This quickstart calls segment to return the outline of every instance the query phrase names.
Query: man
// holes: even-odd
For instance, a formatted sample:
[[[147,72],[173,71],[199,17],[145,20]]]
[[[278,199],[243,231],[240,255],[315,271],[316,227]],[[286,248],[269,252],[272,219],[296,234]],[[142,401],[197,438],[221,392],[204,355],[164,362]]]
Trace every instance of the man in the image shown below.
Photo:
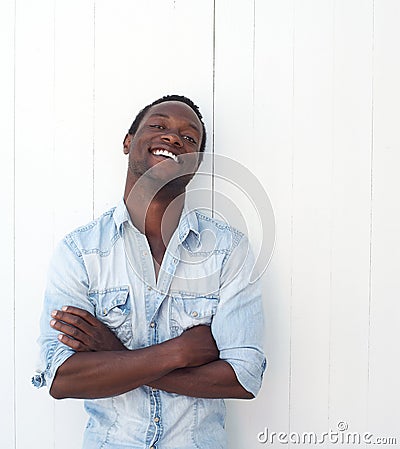
[[[54,398],[83,398],[90,417],[85,433],[84,448],[135,449],[226,449],[224,398],[254,398],[260,387],[266,360],[261,348],[262,332],[262,309],[259,283],[249,283],[252,261],[246,237],[238,231],[196,210],[187,210],[184,190],[200,164],[206,138],[204,123],[196,105],[184,96],[170,95],[157,100],[139,113],[124,140],[124,151],[129,159],[124,197],[118,206],[91,223],[68,234],[56,249],[50,267],[41,322],[40,346],[44,369],[33,378],[35,386],[47,385]]]

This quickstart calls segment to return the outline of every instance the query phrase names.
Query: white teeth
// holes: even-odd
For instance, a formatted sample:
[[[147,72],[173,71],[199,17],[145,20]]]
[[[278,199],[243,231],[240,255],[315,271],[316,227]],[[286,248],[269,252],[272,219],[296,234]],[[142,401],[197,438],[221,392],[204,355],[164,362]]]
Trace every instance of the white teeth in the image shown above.
[[[170,151],[162,149],[156,149],[152,151],[152,154],[156,155],[160,155],[171,158],[176,162],[178,162],[178,160],[177,156],[170,152]]]

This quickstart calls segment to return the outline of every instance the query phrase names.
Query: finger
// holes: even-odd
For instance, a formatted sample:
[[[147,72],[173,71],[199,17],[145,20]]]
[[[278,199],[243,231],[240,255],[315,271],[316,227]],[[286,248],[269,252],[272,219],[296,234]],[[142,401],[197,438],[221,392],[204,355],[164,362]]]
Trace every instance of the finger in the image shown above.
[[[94,326],[99,325],[100,321],[94,317],[91,313],[86,310],[77,307],[71,306],[63,306],[61,309],[62,312],[66,312],[79,317],[84,320],[91,325]]]
[[[86,352],[90,351],[90,349],[79,341],[69,337],[68,336],[63,334],[59,334],[58,336],[58,340],[62,343],[74,350],[78,352]]]
[[[66,335],[86,345],[87,347],[88,340],[88,336],[83,332],[79,329],[77,327],[71,326],[63,322],[54,319],[50,321],[50,323],[51,327],[56,330],[61,332]]]
[[[59,321],[61,321],[79,329],[81,331],[85,333],[90,335],[92,328],[94,327],[85,320],[79,316],[68,312],[64,312],[59,310],[56,310],[51,313],[52,317]]]

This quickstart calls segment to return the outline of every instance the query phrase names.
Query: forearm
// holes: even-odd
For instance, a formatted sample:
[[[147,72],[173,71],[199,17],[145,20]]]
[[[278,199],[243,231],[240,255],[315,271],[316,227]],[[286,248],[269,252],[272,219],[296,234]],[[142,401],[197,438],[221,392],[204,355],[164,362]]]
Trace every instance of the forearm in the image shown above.
[[[252,399],[253,395],[243,388],[237,379],[234,371],[228,362],[219,360],[198,367],[177,369],[153,381],[147,383],[150,387],[157,388],[172,393],[194,397],[207,398],[229,398]]]
[[[171,341],[145,348],[132,351],[110,351],[88,352],[77,352],[63,363],[59,368],[54,379],[50,392],[52,396],[58,399],[67,398],[86,398],[90,399],[108,397],[121,394],[153,381],[182,366],[182,361],[179,355],[179,351],[174,350]]]

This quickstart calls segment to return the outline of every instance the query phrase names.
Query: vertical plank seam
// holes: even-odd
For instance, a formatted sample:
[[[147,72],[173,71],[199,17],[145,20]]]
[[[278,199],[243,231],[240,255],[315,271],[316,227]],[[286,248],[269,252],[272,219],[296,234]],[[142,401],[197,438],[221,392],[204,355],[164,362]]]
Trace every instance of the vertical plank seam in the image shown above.
[[[375,0],[372,0],[372,28],[371,51],[371,134],[370,157],[370,218],[369,241],[369,281],[368,290],[368,332],[367,355],[367,380],[366,423],[367,429],[369,425],[369,411],[370,377],[370,355],[371,333],[371,314],[372,292],[372,258],[373,218],[373,178],[374,144],[374,80],[375,58]]]
[[[16,39],[17,17],[17,0],[14,0],[14,13],[13,36],[14,57],[13,64],[14,65],[13,70],[13,282],[12,290],[13,288],[13,333],[12,337],[13,345],[13,443],[14,449],[16,448],[16,440],[17,436],[16,431],[16,417],[17,413],[16,406],[16,300],[16,232],[15,228],[16,220],[16,146]]]
[[[215,75],[216,67],[215,63],[216,57],[216,0],[213,0],[213,63],[212,86],[212,130],[211,167],[211,187],[212,191],[211,200],[211,211],[212,217],[214,217],[215,201]]]
[[[332,0],[332,5],[332,118],[331,116],[332,123],[331,166],[331,194],[330,217],[330,234],[329,257],[329,313],[328,346],[328,383],[327,414],[328,428],[332,428],[331,423],[331,368],[332,346],[332,337],[333,293],[332,289],[333,283],[333,246],[334,212],[334,189],[333,185],[335,169],[335,162],[334,158],[335,150],[335,98],[336,90],[335,75],[336,61],[335,46],[336,6],[336,0]]]
[[[53,29],[54,40],[53,50],[54,54],[53,61],[54,66],[53,85],[53,90],[54,120],[55,126],[56,124],[56,71],[56,38],[57,34],[56,25],[56,6],[57,2],[55,0],[53,3],[54,24],[53,22],[54,30]],[[56,415],[57,407],[57,403],[54,401],[52,401],[53,417],[54,417],[53,422],[53,445],[54,449],[56,449],[56,443],[57,421],[57,413]],[[55,240],[55,228],[56,214],[53,208],[53,220],[54,218],[53,227],[53,251],[56,243]],[[53,153],[55,161],[56,159],[56,127],[53,134],[54,140]],[[53,171],[56,173],[56,170]]]
[[[92,220],[95,216],[95,142],[96,120],[96,109],[95,105],[96,97],[96,60],[96,0],[93,0],[93,74],[92,79],[93,83],[92,96],[92,150]]]
[[[56,172],[56,97],[55,93],[56,89],[55,85],[56,83],[56,8],[57,0],[53,2],[53,87],[52,97],[53,105],[53,141],[52,146],[53,168],[53,177],[52,182],[54,182],[54,175]],[[52,441],[52,445],[53,449],[57,448],[56,447],[56,411],[57,407],[55,401],[52,401],[52,414],[53,418],[52,427],[53,436]],[[53,236],[52,241],[52,250],[54,253],[55,243],[55,233],[56,213],[55,208],[53,203],[52,214],[52,232]],[[53,202],[55,199],[53,196]]]
[[[253,70],[252,77],[252,148],[254,148],[255,144],[255,90],[256,92],[255,83],[255,78],[256,44],[256,0],[253,0],[253,22],[252,47],[253,45],[252,52],[252,72]]]
[[[290,288],[289,337],[289,369],[288,402],[288,432],[290,435],[291,429],[291,415],[292,371],[292,332],[293,310],[293,259],[294,255],[293,250],[294,222],[294,163],[295,141],[295,0],[292,0],[292,65],[292,139],[291,148],[292,152],[291,159],[291,220],[290,225],[291,243],[290,241],[291,249],[290,276]],[[289,448],[291,447],[291,443],[289,443]]]
[[[56,171],[56,128],[57,124],[56,119],[56,98],[55,93],[56,89],[55,85],[56,81],[56,8],[57,0],[53,1],[53,80],[52,93],[53,109],[52,113],[53,123],[52,149],[52,164],[53,168],[52,179],[53,184],[55,180],[54,178]],[[53,202],[52,209],[52,250],[54,251],[56,235],[55,234],[56,213],[55,206],[55,202],[56,198],[53,196],[52,198]],[[54,191],[52,188],[52,196],[54,195]]]

